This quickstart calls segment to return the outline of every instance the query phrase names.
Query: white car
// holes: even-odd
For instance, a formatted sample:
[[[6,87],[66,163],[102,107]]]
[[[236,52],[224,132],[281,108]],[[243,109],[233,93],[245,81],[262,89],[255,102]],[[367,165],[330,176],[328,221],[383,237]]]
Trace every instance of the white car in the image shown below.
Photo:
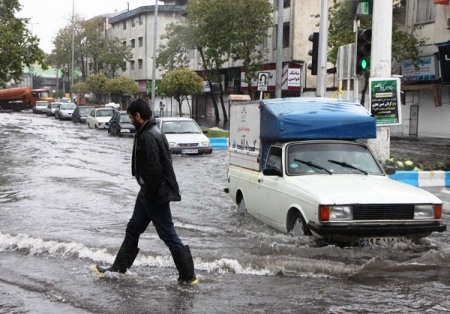
[[[46,111],[46,115],[49,116],[54,116],[57,109],[60,107],[61,103],[59,102],[51,102],[48,106]]]
[[[89,116],[87,116],[86,120],[86,124],[87,124],[89,128],[100,129],[108,129],[110,119],[111,119],[115,110],[114,108],[96,108],[91,111],[91,112]]]
[[[73,113],[76,107],[76,104],[74,103],[61,103],[59,107],[55,111],[55,117],[56,119],[65,120],[70,120]]]
[[[157,125],[166,137],[168,141],[171,152],[175,154],[197,155],[204,154],[212,154],[212,149],[210,141],[204,134],[208,131],[203,132],[196,122],[192,119],[188,118],[172,117],[162,117],[156,119]]]
[[[42,114],[40,113],[45,113],[49,104],[49,102],[45,101],[36,101],[35,107],[34,105],[32,111],[34,112],[32,113]]]

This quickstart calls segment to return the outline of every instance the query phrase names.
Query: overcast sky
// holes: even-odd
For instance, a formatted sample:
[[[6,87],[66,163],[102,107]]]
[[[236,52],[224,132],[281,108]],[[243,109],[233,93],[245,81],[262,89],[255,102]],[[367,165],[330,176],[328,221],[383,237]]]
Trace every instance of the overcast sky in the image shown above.
[[[18,13],[18,17],[23,17],[30,18],[29,29],[35,35],[40,38],[40,46],[46,53],[50,53],[53,47],[52,41],[55,37],[59,29],[71,23],[73,4],[75,8],[75,13],[86,19],[102,14],[117,12],[125,10],[129,7],[130,10],[142,6],[154,4],[154,0],[18,0],[23,9]]]

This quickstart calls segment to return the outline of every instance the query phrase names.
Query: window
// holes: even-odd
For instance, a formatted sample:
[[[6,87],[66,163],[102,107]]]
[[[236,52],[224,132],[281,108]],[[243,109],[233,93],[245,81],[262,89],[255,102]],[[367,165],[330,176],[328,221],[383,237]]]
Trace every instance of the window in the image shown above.
[[[131,42],[131,48],[135,48],[135,39],[132,39]]]
[[[139,37],[138,39],[139,47],[142,47],[143,45],[143,37]]]
[[[283,44],[282,42],[283,48],[285,48],[289,47],[290,43],[290,23],[288,22],[283,24]]]
[[[273,168],[278,170],[282,173],[282,150],[280,147],[276,147],[272,146],[269,151],[267,159],[265,168]]]
[[[125,48],[127,44],[126,41],[122,41],[123,48],[124,46]]]
[[[123,26],[123,30],[126,30],[127,28],[126,21],[124,21],[122,22]]]
[[[143,60],[142,59],[138,59],[138,69],[142,69],[143,67]]]
[[[136,61],[132,60],[130,62],[130,68],[131,70],[135,70],[135,62]]]
[[[141,14],[139,17],[139,25],[142,25],[143,23],[143,17]]]
[[[417,0],[416,21],[416,23],[423,23],[432,22],[435,20],[436,12],[436,6],[432,0]]]
[[[290,7],[291,5],[291,1],[289,0],[278,0],[277,4],[282,1],[283,1],[283,7],[286,8]]]

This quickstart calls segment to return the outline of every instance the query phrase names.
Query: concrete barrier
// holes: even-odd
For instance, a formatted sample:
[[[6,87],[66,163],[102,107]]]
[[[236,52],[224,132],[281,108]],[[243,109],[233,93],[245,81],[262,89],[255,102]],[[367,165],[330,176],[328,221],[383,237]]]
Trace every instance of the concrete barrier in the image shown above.
[[[450,187],[450,171],[397,171],[396,173],[390,176],[390,178],[399,181],[410,184],[417,187]]]

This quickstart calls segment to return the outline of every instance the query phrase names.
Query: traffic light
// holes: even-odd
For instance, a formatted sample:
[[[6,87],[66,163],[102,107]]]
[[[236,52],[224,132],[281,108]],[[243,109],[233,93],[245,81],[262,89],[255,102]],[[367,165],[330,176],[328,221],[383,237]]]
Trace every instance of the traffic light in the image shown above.
[[[356,65],[355,67],[357,75],[361,75],[370,68],[371,43],[372,31],[371,29],[360,29],[358,31],[357,42]]]
[[[308,69],[311,70],[311,75],[317,75],[318,65],[318,60],[319,40],[319,33],[317,32],[313,32],[308,38],[308,40],[312,42],[312,47],[313,48],[308,51],[308,55],[312,56],[312,62],[308,64]]]

